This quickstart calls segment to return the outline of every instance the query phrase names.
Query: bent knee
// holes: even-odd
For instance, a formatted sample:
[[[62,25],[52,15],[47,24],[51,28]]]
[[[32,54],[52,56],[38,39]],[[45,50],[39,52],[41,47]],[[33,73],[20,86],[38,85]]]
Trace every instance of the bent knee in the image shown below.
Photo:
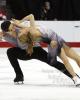
[[[13,50],[14,52],[14,48],[11,48],[7,49],[7,55],[10,55],[14,53]]]

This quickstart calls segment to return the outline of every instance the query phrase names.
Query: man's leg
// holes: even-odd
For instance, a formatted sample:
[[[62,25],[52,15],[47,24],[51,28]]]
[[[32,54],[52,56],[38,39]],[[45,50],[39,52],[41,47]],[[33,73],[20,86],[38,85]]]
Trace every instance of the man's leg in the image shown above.
[[[13,67],[16,74],[16,79],[15,77],[14,82],[19,81],[23,81],[24,80],[23,75],[23,73],[21,69],[19,64],[18,59],[25,60],[31,59],[29,57],[29,55],[27,55],[26,51],[16,47],[13,48],[11,48],[7,50],[7,55],[10,62],[12,66]]]
[[[19,55],[17,54],[21,53],[20,49],[15,47],[16,48],[11,48],[7,50],[7,55],[10,62],[12,66],[13,67],[16,74],[17,75],[22,75],[23,77],[23,74],[19,65],[18,61],[18,57]]]
[[[21,69],[19,64],[18,59],[23,60],[36,59],[42,60],[42,61],[46,62],[47,58],[47,52],[46,51],[41,49],[41,47],[34,47],[33,50],[34,51],[31,56],[27,54],[26,50],[23,50],[17,47],[13,47],[15,48],[11,48],[7,50],[7,55],[10,62],[12,66],[13,67],[16,74],[16,77],[18,77],[17,79],[19,79],[20,76],[21,80],[25,80],[23,78],[23,73]],[[15,81],[16,78],[13,80]]]
[[[72,75],[66,70],[68,69],[66,69],[64,64],[58,61],[57,61],[52,65],[50,65],[54,67],[66,75],[72,79]]]

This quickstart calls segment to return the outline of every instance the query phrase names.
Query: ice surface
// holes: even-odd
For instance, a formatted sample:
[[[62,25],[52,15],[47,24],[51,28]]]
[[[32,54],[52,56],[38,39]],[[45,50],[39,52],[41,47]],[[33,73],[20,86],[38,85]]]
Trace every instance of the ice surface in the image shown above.
[[[25,80],[23,85],[14,85],[13,80],[15,76],[14,70],[13,69],[7,58],[6,53],[6,49],[0,49],[1,50],[0,53],[0,100],[72,100],[80,100],[80,89],[79,87],[75,87],[71,79],[70,79],[66,76],[57,70],[55,68],[51,67],[45,63],[42,62],[34,59],[32,60],[27,61],[23,61],[19,60],[20,65],[22,70],[24,74],[24,78]],[[74,68],[78,74],[80,73],[79,69],[78,69],[76,64],[70,58],[70,62],[74,67]]]

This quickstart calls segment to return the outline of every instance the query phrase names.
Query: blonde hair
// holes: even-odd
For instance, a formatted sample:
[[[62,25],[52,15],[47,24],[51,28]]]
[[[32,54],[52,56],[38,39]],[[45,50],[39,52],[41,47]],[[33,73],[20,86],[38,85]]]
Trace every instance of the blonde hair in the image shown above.
[[[33,38],[30,32],[26,33],[28,34],[23,34],[20,36],[19,37],[19,41],[23,44],[27,43],[28,44],[28,48],[26,50],[27,53],[31,55],[33,52]]]

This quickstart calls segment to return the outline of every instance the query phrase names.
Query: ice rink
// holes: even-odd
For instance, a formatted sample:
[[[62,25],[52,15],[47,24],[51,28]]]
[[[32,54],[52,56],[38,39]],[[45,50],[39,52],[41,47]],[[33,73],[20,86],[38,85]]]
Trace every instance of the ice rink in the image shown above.
[[[72,80],[54,68],[50,66],[45,63],[34,59],[32,60],[27,61],[23,61],[19,60],[20,65],[22,70],[24,74],[24,84],[22,85],[15,85],[13,81],[15,77],[15,74],[13,69],[7,58],[6,53],[7,48],[0,48],[0,100],[80,100],[80,87],[75,87],[75,86]],[[74,22],[76,21],[68,22],[54,22],[50,21],[52,22],[41,22],[38,24],[43,25],[52,28],[56,32],[63,37],[69,42],[73,43],[75,47],[80,47],[80,28],[75,26],[80,26],[80,22]],[[70,59],[69,60],[73,67],[76,73],[80,76],[80,70],[76,64],[75,62]],[[79,53],[80,55],[80,48],[77,49],[79,50],[77,50]],[[58,60],[60,60],[59,57]]]
[[[63,74],[57,70],[52,67],[51,67],[45,63],[42,62],[34,59],[32,60],[27,61],[23,61],[19,60],[20,65],[24,74],[24,84],[22,85],[15,85],[13,81],[15,75],[14,71],[9,62],[6,55],[6,51],[7,49],[0,48],[0,100],[80,100],[80,88],[74,86],[73,81]],[[73,66],[75,70],[78,74],[79,76],[80,70],[80,69],[78,69],[76,64],[75,63],[75,62],[70,59],[70,61]]]

